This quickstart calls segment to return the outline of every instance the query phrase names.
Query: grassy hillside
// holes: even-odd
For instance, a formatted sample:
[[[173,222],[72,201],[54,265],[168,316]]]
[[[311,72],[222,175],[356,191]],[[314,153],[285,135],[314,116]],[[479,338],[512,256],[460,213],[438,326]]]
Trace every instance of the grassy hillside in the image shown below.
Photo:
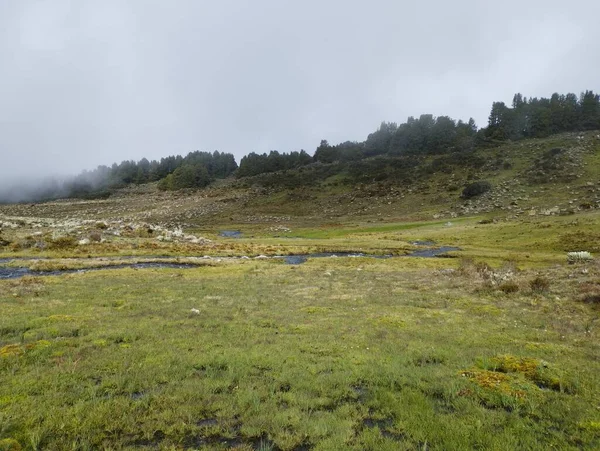
[[[208,231],[234,223],[255,231],[268,232],[269,228],[281,226],[293,229],[303,225],[316,225],[437,219],[441,220],[464,216],[482,215],[502,219],[517,219],[540,215],[566,214],[600,207],[600,131],[559,135],[547,139],[527,140],[483,150],[458,159],[445,156],[424,157],[408,170],[394,159],[382,157],[353,163],[353,168],[336,163],[328,165],[318,164],[299,169],[238,180],[221,180],[206,189],[164,193],[157,190],[155,184],[128,187],[105,200],[83,201],[58,201],[39,204],[0,205],[0,214],[9,217],[68,218],[82,220],[100,220],[184,226]],[[491,182],[492,190],[479,197],[469,200],[460,199],[464,186],[478,179]],[[377,168],[374,179],[364,181],[366,173]],[[287,187],[283,180],[294,186]]]
[[[299,170],[239,180],[223,180],[205,189],[167,193],[159,191],[151,184],[124,189],[108,199],[91,201],[67,200],[36,204],[0,205],[1,236],[5,245],[0,248],[0,255],[58,256],[123,254],[152,255],[159,253],[171,255],[250,255],[340,250],[403,254],[411,250],[410,239],[433,239],[444,244],[467,247],[476,243],[478,251],[509,248],[516,253],[537,249],[559,254],[568,250],[596,250],[598,234],[594,229],[600,202],[600,133],[590,132],[585,134],[564,134],[541,140],[529,140],[479,151],[468,159],[484,163],[478,168],[470,168],[462,161],[455,165],[445,157],[426,157],[410,174],[412,182],[391,178],[375,182],[354,184],[349,169],[334,163],[328,168],[320,164]],[[490,181],[492,189],[483,195],[467,200],[461,198],[463,187],[474,180]],[[271,177],[307,180],[303,187],[285,188],[272,184]],[[244,233],[241,240],[219,240],[221,230],[238,230]],[[470,230],[480,227],[486,230],[485,242],[475,241]],[[161,240],[180,228],[189,237]],[[370,238],[373,233],[381,234],[376,241]],[[432,173],[431,165],[441,170]],[[444,165],[434,163],[444,159]]]

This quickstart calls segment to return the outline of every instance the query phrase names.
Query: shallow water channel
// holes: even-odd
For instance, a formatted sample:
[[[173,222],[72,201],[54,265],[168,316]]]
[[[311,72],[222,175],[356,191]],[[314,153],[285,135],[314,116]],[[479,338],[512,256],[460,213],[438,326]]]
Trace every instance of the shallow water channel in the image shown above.
[[[241,238],[243,235],[241,231],[228,230],[224,230],[219,233],[219,236],[226,238]]]
[[[76,273],[82,273],[92,271],[128,268],[140,269],[157,268],[186,269],[199,267],[197,263],[189,263],[163,262],[158,261],[135,263],[121,263],[110,265],[101,265],[78,269],[70,269],[46,271],[33,270],[23,266],[5,266],[9,263],[20,260],[35,260],[37,259],[21,258],[0,258],[0,279],[14,279],[29,275],[34,276],[51,276]],[[447,256],[447,252],[461,250],[457,247],[442,246],[434,248],[418,249],[409,254],[400,256],[342,252],[318,253],[268,257],[264,256],[254,257],[258,259],[283,259],[285,264],[294,265],[302,264],[313,258],[366,258],[381,259],[415,257],[430,258]],[[235,257],[212,257],[204,256],[202,260],[235,259],[251,259],[247,256]],[[118,260],[124,260],[137,258],[133,256],[119,256]],[[156,256],[151,259],[173,259],[177,257],[164,257]],[[49,260],[42,258],[36,260]]]

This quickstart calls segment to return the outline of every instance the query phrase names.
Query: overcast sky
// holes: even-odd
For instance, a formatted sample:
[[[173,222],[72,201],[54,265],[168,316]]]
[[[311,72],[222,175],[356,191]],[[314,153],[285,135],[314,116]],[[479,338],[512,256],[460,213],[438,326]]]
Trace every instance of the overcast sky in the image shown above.
[[[485,126],[492,101],[510,102],[515,91],[532,97],[600,88],[600,2],[596,0],[413,1],[383,0],[307,0],[291,2],[280,0],[47,0],[1,0],[0,9],[0,177],[4,180],[28,174],[73,173],[128,159],[154,158],[200,150],[233,152],[237,159],[250,152],[306,150],[311,154],[322,138],[334,143],[347,140],[363,140],[384,121],[404,122],[408,116],[429,113],[467,120],[472,115],[479,126]]]

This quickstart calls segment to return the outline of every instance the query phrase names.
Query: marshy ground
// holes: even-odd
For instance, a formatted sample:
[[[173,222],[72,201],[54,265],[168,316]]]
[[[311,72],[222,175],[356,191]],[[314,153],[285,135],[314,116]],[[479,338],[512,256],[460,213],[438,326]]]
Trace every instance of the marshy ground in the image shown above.
[[[160,242],[135,231],[108,242],[64,243],[42,247],[5,246],[3,265],[49,271],[87,268],[151,260],[158,255],[170,257],[159,261],[198,264],[191,268],[123,268],[76,272],[49,277],[29,276],[0,282],[0,449],[252,449],[273,450],[390,449],[592,449],[600,447],[600,347],[598,336],[600,305],[600,260],[567,265],[566,251],[597,250],[600,215],[593,211],[567,216],[536,217],[519,221],[483,221],[479,218],[375,224],[350,223],[312,227],[305,223],[272,232],[246,224],[187,229],[186,233],[210,237],[211,242]],[[293,266],[269,256],[343,251],[396,256],[384,259],[364,257],[314,258]],[[424,246],[460,246],[441,258],[400,257]],[[11,229],[3,235],[12,243],[24,243],[33,230]],[[219,237],[220,229],[242,231],[240,238]],[[58,241],[44,227],[35,240]]]

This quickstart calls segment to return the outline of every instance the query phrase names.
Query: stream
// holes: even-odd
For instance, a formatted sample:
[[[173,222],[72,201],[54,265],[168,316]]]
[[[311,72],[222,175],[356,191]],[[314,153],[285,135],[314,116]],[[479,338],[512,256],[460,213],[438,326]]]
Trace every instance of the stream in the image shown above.
[[[155,262],[129,263],[91,267],[79,269],[69,269],[45,271],[34,270],[24,267],[5,266],[6,264],[17,260],[50,260],[45,258],[38,258],[17,257],[13,258],[0,258],[0,279],[13,279],[25,276],[52,276],[93,271],[128,268],[140,269],[159,268],[186,269],[200,267],[196,264],[190,263]],[[283,259],[285,264],[294,265],[302,264],[313,258],[366,258],[381,259],[415,257],[425,258],[446,257],[448,252],[461,250],[457,247],[445,246],[434,248],[418,249],[409,254],[399,256],[344,252],[337,252],[314,253],[272,257],[260,256],[254,259]],[[208,260],[227,258],[248,260],[249,256],[231,257],[220,256],[211,257],[205,256],[200,258]],[[138,258],[134,256],[123,256],[107,259],[112,260],[116,259],[123,260]],[[145,258],[161,259],[173,259],[178,257],[155,256]]]

